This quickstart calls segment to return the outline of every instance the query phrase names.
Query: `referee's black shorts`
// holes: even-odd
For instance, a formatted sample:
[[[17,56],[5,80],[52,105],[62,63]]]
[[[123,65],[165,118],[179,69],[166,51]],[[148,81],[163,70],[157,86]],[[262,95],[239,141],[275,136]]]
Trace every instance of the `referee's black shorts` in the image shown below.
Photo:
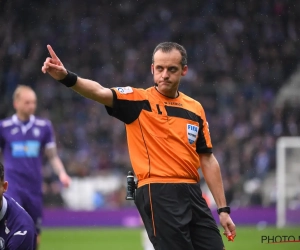
[[[155,249],[156,250],[225,250],[224,245],[219,230],[208,206],[202,195],[199,182],[195,184],[179,183],[157,183],[153,184],[148,184],[141,187],[136,190],[136,197],[135,202],[143,221],[149,237]]]

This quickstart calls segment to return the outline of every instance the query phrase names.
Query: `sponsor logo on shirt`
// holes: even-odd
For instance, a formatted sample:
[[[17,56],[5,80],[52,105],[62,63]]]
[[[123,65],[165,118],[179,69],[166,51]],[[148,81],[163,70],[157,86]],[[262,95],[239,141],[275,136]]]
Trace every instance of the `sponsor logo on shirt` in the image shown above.
[[[191,124],[187,124],[187,134],[189,143],[192,144],[196,141],[198,135],[199,127]]]
[[[174,102],[163,102],[167,105],[174,106],[178,106],[182,107],[183,106],[182,103]]]
[[[40,142],[38,141],[32,140],[28,140],[26,141],[15,141],[11,143],[12,155],[14,157],[37,157],[39,156],[40,148]]]
[[[131,87],[117,87],[117,90],[122,94],[126,94],[134,92],[133,91]]]

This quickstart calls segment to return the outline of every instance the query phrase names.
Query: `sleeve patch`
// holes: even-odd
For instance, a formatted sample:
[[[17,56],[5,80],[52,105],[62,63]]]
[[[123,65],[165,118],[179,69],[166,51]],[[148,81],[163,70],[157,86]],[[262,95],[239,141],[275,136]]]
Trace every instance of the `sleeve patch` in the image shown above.
[[[124,94],[133,93],[133,89],[130,87],[116,87],[116,90],[122,94]]]

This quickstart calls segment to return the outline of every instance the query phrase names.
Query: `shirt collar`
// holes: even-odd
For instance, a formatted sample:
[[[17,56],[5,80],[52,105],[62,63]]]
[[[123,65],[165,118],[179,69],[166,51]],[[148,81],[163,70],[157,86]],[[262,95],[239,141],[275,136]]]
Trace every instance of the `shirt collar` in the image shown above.
[[[12,119],[13,123],[20,126],[23,134],[27,134],[26,133],[33,125],[35,121],[35,117],[34,115],[30,115],[29,121],[28,123],[24,125],[18,118],[16,114],[15,113],[12,117]]]

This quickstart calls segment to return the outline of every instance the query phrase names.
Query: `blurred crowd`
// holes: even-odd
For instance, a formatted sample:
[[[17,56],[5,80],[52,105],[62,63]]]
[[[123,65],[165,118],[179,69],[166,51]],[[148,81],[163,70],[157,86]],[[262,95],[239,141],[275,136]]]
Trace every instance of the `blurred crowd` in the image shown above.
[[[204,107],[210,127],[215,155],[221,165],[228,204],[237,203],[244,205],[261,205],[261,196],[243,201],[243,182],[255,178],[262,180],[275,168],[275,146],[277,137],[285,135],[295,136],[300,134],[300,110],[290,106],[274,107],[274,101],[279,90],[297,68],[300,56],[300,5],[298,1],[286,0],[260,0],[238,1],[231,0],[173,1],[168,0],[154,1],[140,0],[92,1],[67,0],[63,1],[48,0],[14,1],[2,0],[0,4],[0,119],[13,113],[11,96],[18,83],[32,86],[38,95],[39,102],[38,115],[50,119],[54,126],[60,155],[70,176],[82,177],[101,174],[125,174],[130,168],[124,125],[117,120],[108,116],[103,106],[86,99],[66,88],[41,72],[42,63],[48,55],[46,45],[50,43],[65,66],[83,77],[95,80],[106,87],[127,86],[146,88],[153,84],[150,68],[153,49],[159,42],[172,41],[182,44],[188,52],[189,73],[181,82],[181,91],[200,101]],[[61,204],[59,193],[60,187],[49,166],[45,162],[44,177],[45,204]]]

